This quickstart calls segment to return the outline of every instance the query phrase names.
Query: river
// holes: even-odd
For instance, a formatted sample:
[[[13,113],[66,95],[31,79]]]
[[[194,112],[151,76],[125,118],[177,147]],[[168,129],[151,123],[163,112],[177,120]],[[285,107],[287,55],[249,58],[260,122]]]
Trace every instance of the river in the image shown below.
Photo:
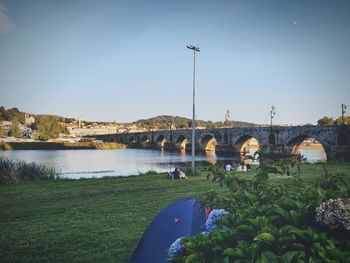
[[[167,172],[174,169],[176,166],[187,167],[191,166],[191,152],[168,151],[144,149],[119,149],[117,150],[24,150],[0,151],[0,156],[4,156],[12,160],[23,160],[29,162],[35,162],[48,165],[53,167],[60,171],[62,177],[75,179],[82,178],[97,178],[107,176],[122,176],[133,175],[146,172],[151,170],[159,172]],[[211,152],[207,153],[196,153],[196,163],[208,163],[213,164],[218,161],[227,162],[239,162],[239,157],[220,157]],[[319,150],[308,150],[301,153],[311,161],[316,161],[324,158]]]

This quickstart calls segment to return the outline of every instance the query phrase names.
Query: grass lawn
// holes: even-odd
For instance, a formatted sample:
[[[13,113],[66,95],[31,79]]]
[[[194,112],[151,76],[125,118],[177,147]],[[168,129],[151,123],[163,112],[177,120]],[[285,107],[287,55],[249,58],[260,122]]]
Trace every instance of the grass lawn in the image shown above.
[[[134,177],[76,180],[46,181],[15,185],[0,185],[0,254],[1,262],[128,262],[136,246],[139,239],[150,222],[159,211],[178,198],[190,196],[198,196],[208,190],[215,188],[222,192],[226,190],[215,184],[207,181],[205,176],[196,176],[183,181],[166,179],[164,174],[148,174]],[[323,172],[323,166],[328,167],[329,172],[337,172],[346,173],[350,179],[350,164],[327,164],[325,165],[306,165],[302,167],[302,176],[308,183],[314,180]],[[272,176],[272,180],[278,183],[288,182],[289,179],[281,176]]]

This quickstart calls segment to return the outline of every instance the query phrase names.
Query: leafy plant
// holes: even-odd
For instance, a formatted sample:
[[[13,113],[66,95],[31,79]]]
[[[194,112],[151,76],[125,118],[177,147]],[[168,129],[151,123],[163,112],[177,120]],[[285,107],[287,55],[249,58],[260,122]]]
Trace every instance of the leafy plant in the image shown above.
[[[300,166],[303,159],[285,155],[276,149],[262,149],[258,153],[260,164],[252,180],[243,179],[235,175],[226,175],[215,167],[206,171],[207,179],[228,187],[231,192],[227,195],[220,195],[214,191],[207,192],[201,201],[204,206],[217,209],[222,208],[229,212],[228,216],[216,223],[220,225],[207,235],[199,235],[192,238],[186,238],[182,239],[183,249],[181,254],[173,258],[171,262],[314,262],[350,262],[350,247],[349,232],[339,233],[335,236],[316,225],[315,218],[315,209],[321,202],[326,200],[329,196],[340,195],[345,197],[350,195],[345,180],[340,180],[338,175],[332,177],[328,174],[323,176],[314,187],[306,188],[300,175]],[[268,180],[271,173],[276,174],[284,174],[293,178],[288,185],[274,185]],[[295,165],[299,168],[296,173],[290,172]],[[287,166],[290,173],[286,173]]]

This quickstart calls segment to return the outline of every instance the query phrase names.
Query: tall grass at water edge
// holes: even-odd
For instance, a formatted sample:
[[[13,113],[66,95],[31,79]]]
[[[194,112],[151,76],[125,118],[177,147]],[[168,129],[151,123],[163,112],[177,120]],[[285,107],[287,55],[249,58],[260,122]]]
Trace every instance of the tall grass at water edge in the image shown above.
[[[40,164],[34,162],[28,163],[24,161],[14,161],[4,157],[0,157],[0,184],[14,184],[20,182],[34,181],[45,180],[56,180],[60,178],[60,172],[54,168],[46,165]]]

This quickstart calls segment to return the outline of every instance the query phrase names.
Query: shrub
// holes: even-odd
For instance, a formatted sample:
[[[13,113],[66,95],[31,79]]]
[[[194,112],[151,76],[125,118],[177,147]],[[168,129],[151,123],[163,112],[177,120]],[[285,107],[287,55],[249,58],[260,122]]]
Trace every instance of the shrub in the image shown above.
[[[12,150],[12,148],[10,144],[6,142],[0,142],[0,150]]]
[[[204,207],[223,208],[230,213],[215,223],[223,227],[214,228],[208,235],[199,235],[181,240],[183,249],[180,255],[173,257],[171,262],[317,262],[349,262],[350,254],[350,237],[347,231],[333,235],[317,226],[315,220],[315,209],[327,198],[341,194],[346,198],[349,194],[347,187],[343,182],[337,181],[325,174],[321,180],[313,187],[307,188],[299,175],[299,168],[296,174],[290,173],[293,179],[288,185],[272,185],[268,179],[270,173],[278,173],[283,174],[285,167],[293,165],[293,160],[270,153],[271,159],[261,151],[260,156],[263,161],[257,171],[255,177],[251,180],[240,178],[234,175],[216,174],[215,169],[211,170],[207,179],[213,177],[213,181],[226,185],[230,191],[229,195],[220,195],[213,191],[206,194],[201,200]],[[344,200],[341,205],[328,204],[333,220],[345,227],[348,226],[348,213],[344,211]],[[332,181],[332,192],[326,182]]]

